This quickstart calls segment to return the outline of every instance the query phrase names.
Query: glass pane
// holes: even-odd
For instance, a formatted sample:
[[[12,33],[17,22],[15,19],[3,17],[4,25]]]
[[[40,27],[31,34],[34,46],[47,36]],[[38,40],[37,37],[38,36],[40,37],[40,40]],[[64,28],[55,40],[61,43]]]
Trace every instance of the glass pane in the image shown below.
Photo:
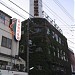
[[[12,45],[12,43],[11,39],[7,39],[7,48],[11,49]]]
[[[2,41],[1,45],[5,47],[6,47],[7,41],[7,39],[6,38],[2,36]]]

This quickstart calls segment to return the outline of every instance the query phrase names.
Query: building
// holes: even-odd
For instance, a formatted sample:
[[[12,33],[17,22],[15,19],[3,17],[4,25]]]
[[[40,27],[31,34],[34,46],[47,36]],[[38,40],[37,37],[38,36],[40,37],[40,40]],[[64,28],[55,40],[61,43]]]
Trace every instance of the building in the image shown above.
[[[71,75],[71,66],[70,64],[68,52],[69,50],[68,51],[67,39],[49,22],[44,18],[32,18],[29,20],[29,24],[28,21],[28,20],[22,22],[22,38],[20,42],[20,55],[23,59],[27,61],[27,50],[28,50],[27,48],[29,47],[29,69],[30,69],[29,71],[30,75],[51,75],[49,74],[54,75]],[[29,45],[26,44],[29,42]],[[28,29],[29,31],[29,32],[27,31]],[[29,30],[28,28],[29,26]],[[28,35],[29,33],[29,36]],[[29,41],[28,39],[29,38]]]
[[[71,68],[72,74],[75,74],[75,57],[73,52],[69,47],[69,59],[71,64]]]
[[[22,22],[22,38],[20,42],[19,48],[20,50],[19,54],[22,59],[26,60],[27,71],[29,74],[30,75],[71,75],[71,65],[69,59],[68,51],[70,50],[68,50],[67,39],[63,35],[61,30],[57,25],[55,22],[56,21],[51,20],[51,18],[48,18],[50,17],[46,15],[46,19],[44,18],[43,17],[44,12],[42,12],[42,1],[38,0],[30,0],[30,19],[28,19]]]
[[[25,61],[18,56],[18,54],[19,42],[15,40],[13,36],[10,27],[9,29],[9,25],[11,25],[13,20],[10,18],[12,17],[2,11],[0,9],[0,69],[14,69],[15,66],[19,69],[20,64],[22,67],[22,64],[24,68],[25,64]]]

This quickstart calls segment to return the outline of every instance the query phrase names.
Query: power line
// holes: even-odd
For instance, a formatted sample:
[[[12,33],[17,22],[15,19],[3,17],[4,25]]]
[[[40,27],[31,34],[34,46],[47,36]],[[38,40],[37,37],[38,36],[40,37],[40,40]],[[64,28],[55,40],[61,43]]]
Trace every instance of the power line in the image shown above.
[[[47,6],[44,2],[43,3],[46,7],[49,8],[47,9],[53,16],[55,14],[56,16],[59,17],[60,20],[63,21],[66,25],[71,26],[67,24],[62,18],[58,16],[49,6]],[[50,12],[50,9],[54,14],[53,14]],[[70,29],[69,27],[68,28]],[[72,31],[70,30],[70,31]],[[49,10],[48,9],[49,9]]]
[[[70,42],[74,44],[75,44],[73,41],[67,40]]]
[[[7,1],[9,1],[15,5],[22,10],[34,18],[34,16],[29,13],[16,4],[10,0]],[[64,22],[68,25],[68,24],[64,21],[53,11],[46,5],[50,10],[54,13]]]
[[[7,1],[9,1],[13,4],[19,8],[23,11],[25,12],[34,18],[34,16],[27,12],[27,11],[23,9],[15,3],[10,0]]]
[[[9,0],[9,1],[18,7],[25,12],[33,17],[35,16],[33,16],[29,13],[16,4],[13,2]],[[12,11],[24,19],[26,19],[20,15],[10,8],[4,4],[0,2],[0,3]],[[54,11],[53,11],[45,4],[49,9],[57,15]],[[68,25],[68,24],[67,23],[67,25]]]
[[[1,4],[13,12],[16,13],[16,14],[24,19],[26,19],[21,15],[19,14],[11,8],[6,5],[3,1],[0,1],[0,5]]]
[[[50,12],[50,10],[52,11],[53,13],[51,13],[53,16],[54,14],[57,15],[62,21],[65,22],[67,26],[71,26],[66,23],[65,21],[63,21],[63,19],[60,18],[59,16],[51,9],[45,3],[43,3],[46,7],[49,8],[50,10],[47,9]],[[71,43],[75,43],[69,40]],[[68,29],[70,29],[69,27],[67,27]],[[70,30],[71,33],[73,32]],[[55,13],[53,14],[53,13]],[[66,27],[65,27],[66,28]],[[72,36],[73,36],[73,35]]]
[[[53,0],[61,9],[73,22],[74,19],[68,12],[61,4],[58,0]]]

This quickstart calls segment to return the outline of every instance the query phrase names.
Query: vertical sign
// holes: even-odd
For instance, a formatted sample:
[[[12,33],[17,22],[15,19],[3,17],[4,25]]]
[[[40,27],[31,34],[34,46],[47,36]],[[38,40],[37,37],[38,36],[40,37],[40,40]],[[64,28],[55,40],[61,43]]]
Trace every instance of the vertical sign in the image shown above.
[[[34,16],[38,16],[39,15],[38,12],[39,14],[38,9],[38,0],[34,0]]]
[[[16,40],[19,41],[20,41],[21,37],[21,23],[20,19],[17,19],[16,26]]]

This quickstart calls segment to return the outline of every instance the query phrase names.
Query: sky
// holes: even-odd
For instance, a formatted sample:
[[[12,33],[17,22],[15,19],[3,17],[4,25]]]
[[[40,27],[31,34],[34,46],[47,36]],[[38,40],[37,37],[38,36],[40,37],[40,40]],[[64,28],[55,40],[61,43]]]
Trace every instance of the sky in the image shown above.
[[[75,13],[75,7],[74,9],[75,5],[75,0],[41,0],[43,1],[42,5],[43,3],[43,9],[50,17],[51,18],[54,20],[55,20],[56,24],[62,29],[63,33],[63,34],[68,40],[68,45],[74,52],[75,54],[75,25],[74,20],[71,19],[75,16],[74,11]],[[4,6],[0,3],[0,10],[4,10],[3,11],[11,16],[13,17],[11,18],[18,18],[16,19],[20,18],[21,20],[22,21],[28,18],[29,16],[29,14],[28,14],[14,5],[9,1],[11,1],[12,1],[18,5],[23,9],[28,12],[29,12],[29,0],[12,0],[8,1],[10,0],[0,0],[0,2],[2,2],[9,7],[21,15],[22,17],[19,16]],[[70,17],[68,14],[69,12],[70,16],[71,15]],[[67,11],[68,12],[68,13],[67,13],[65,12]],[[64,9],[62,8],[66,8]],[[65,11],[65,9],[67,10]]]

